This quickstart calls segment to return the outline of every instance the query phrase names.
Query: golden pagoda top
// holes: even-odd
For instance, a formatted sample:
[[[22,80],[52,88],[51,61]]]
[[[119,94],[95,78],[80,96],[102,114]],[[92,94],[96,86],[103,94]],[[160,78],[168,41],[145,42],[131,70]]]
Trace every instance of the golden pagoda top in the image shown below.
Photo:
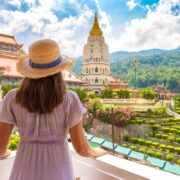
[[[98,18],[97,17],[97,13],[95,13],[95,16],[93,26],[90,32],[90,35],[93,36],[102,36],[102,31],[99,26]]]

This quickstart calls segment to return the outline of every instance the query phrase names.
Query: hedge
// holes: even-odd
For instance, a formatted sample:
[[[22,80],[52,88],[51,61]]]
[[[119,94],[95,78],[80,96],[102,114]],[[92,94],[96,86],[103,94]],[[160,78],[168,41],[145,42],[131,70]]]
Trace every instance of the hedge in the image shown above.
[[[121,146],[126,147],[128,147],[128,144],[121,144]]]
[[[132,137],[131,140],[133,143],[137,143],[138,142],[138,138],[134,137]]]
[[[138,142],[139,144],[143,145],[145,141],[144,139],[140,139],[139,137]]]
[[[156,147],[160,144],[156,142],[152,142],[152,145]]]
[[[162,134],[156,133],[155,136],[156,138],[161,139],[162,138]]]
[[[165,148],[171,152],[175,151],[174,150],[174,146],[171,146],[169,145]]]
[[[167,153],[166,158],[168,161],[173,161],[174,159],[174,155],[172,154],[168,154]]]
[[[160,144],[159,146],[163,151],[166,147],[166,145],[162,144]]]
[[[157,158],[161,158],[165,155],[161,152],[156,152],[155,155]]]
[[[176,152],[179,154],[180,154],[180,147],[175,147],[174,150]]]
[[[137,150],[137,147],[132,145],[133,146],[128,147],[133,150]]]
[[[142,147],[138,149],[139,152],[144,153],[145,153],[146,149],[145,151],[145,148],[142,148]]]
[[[155,152],[152,150],[147,150],[147,154],[151,156],[154,156]]]
[[[170,142],[174,142],[175,138],[173,135],[170,135],[168,138],[168,139]]]
[[[154,125],[151,126],[151,127],[153,131],[157,131],[160,125],[156,124]]]
[[[152,145],[152,141],[147,140],[146,139],[145,144],[148,146]]]
[[[170,128],[166,127],[163,127],[162,130],[163,132],[168,133]]]
[[[9,144],[8,145],[8,149],[12,150],[12,151],[17,149],[20,139],[19,136],[15,135],[12,135],[10,138]]]
[[[180,137],[178,137],[178,139],[177,137],[175,141],[179,143],[180,143]]]

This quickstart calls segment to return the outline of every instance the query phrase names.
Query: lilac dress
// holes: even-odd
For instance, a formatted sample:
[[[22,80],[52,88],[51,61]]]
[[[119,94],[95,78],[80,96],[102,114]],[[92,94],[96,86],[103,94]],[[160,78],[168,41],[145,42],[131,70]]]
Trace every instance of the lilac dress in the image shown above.
[[[24,108],[15,102],[15,97],[17,90],[16,89],[9,92],[0,103],[0,121],[3,122],[16,125],[18,128],[21,140],[20,144],[18,148],[15,160],[11,174],[10,180],[73,180],[75,179],[70,152],[68,147],[67,136],[68,129],[74,126],[79,123],[83,114],[85,110],[82,106],[78,97],[75,93],[71,91],[67,91],[64,98],[63,102],[53,110],[53,112],[49,114],[44,114],[30,113]]]

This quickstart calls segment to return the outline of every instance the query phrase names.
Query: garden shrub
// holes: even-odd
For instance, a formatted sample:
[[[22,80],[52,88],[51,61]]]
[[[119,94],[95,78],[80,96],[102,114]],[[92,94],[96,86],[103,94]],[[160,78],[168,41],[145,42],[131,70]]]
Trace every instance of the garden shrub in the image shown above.
[[[143,122],[143,120],[136,120],[137,124],[142,124]]]
[[[121,144],[121,146],[126,147],[128,147],[128,144]]]
[[[137,147],[132,145],[131,144],[130,149],[135,150],[137,150]]]
[[[170,161],[170,162],[174,160],[174,155],[172,154],[167,154],[166,157],[167,160]]]
[[[81,102],[86,102],[87,100],[87,94],[85,90],[82,90],[78,88],[73,88],[69,87],[69,90],[71,90],[77,93],[77,95],[78,95]]]
[[[100,95],[101,98],[113,98],[113,91],[110,87],[109,89],[101,90]]]
[[[163,134],[156,133],[155,136],[156,138],[161,139],[162,135]]]
[[[180,154],[180,147],[175,147],[174,150],[176,153]]]
[[[91,99],[95,99],[96,97],[95,93],[94,92],[90,92],[88,95],[89,98]]]
[[[155,124],[155,120],[150,120],[149,123],[150,125],[154,125]]]
[[[170,128],[169,131],[169,132],[174,133],[178,132],[176,131],[178,130],[174,128]]]
[[[173,135],[170,135],[168,138],[168,139],[170,142],[174,142],[175,138]]]
[[[162,138],[165,139],[167,139],[168,135],[164,134],[162,134]]]
[[[144,139],[139,138],[138,141],[139,144],[143,145],[145,141]]]
[[[165,127],[163,127],[162,130],[163,132],[168,133],[170,129],[171,128]]]
[[[152,87],[149,87],[141,89],[139,93],[141,95],[139,96],[145,99],[154,99],[156,95],[156,93]]]
[[[120,90],[116,92],[116,93],[119,99],[120,98],[130,98],[130,92],[127,90]]]
[[[172,126],[172,128],[174,128],[178,130],[180,130],[180,126]]]
[[[12,151],[17,149],[20,139],[19,136],[15,135],[11,135],[10,140],[8,145],[8,149],[12,150]]]
[[[146,139],[145,144],[148,146],[152,145],[152,141],[147,140]]]
[[[2,84],[1,89],[3,93],[2,92],[2,97],[3,97],[11,90],[19,87],[19,84],[9,84],[7,85],[3,85]]]
[[[152,142],[152,144],[155,148],[156,147],[160,144],[157,142]]]
[[[153,131],[157,131],[160,125],[156,124],[154,125],[151,126],[151,127]]]
[[[131,140],[133,143],[137,143],[138,142],[138,138],[136,137],[132,137]]]
[[[180,137],[178,137],[177,139],[176,137],[176,142],[180,143]]]
[[[155,152],[152,150],[147,150],[147,154],[151,156],[154,156]]]
[[[142,148],[142,147],[138,149],[139,152],[144,153],[145,153],[146,149],[145,151],[145,148]]]
[[[166,145],[162,144],[160,144],[159,146],[163,151],[166,147]]]
[[[180,164],[180,160],[179,158],[177,162],[178,164],[179,166]]]
[[[168,151],[173,152],[174,150],[174,146],[172,146],[168,145],[166,148]]]
[[[161,159],[164,155],[162,152],[156,152],[155,155],[156,157]]]
[[[136,120],[129,120],[129,124],[136,124]]]
[[[179,129],[176,133],[176,134],[180,135],[180,131]]]

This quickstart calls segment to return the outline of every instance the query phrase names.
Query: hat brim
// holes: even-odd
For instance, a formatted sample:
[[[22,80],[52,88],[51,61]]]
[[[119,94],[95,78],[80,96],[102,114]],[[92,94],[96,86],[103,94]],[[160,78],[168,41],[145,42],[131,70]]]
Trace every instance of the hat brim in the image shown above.
[[[16,64],[16,68],[19,73],[26,77],[33,79],[43,78],[57,73],[63,70],[71,68],[75,63],[75,60],[64,55],[61,56],[62,60],[60,64],[54,67],[50,68],[43,69],[33,68],[29,66],[29,60],[28,55],[23,55],[19,57],[19,59]]]

